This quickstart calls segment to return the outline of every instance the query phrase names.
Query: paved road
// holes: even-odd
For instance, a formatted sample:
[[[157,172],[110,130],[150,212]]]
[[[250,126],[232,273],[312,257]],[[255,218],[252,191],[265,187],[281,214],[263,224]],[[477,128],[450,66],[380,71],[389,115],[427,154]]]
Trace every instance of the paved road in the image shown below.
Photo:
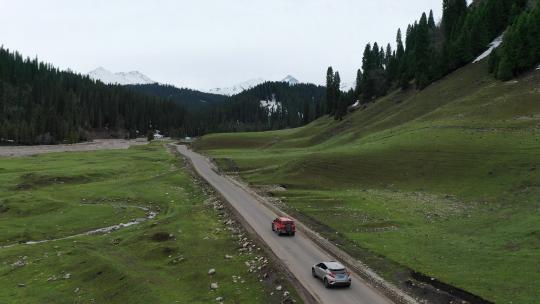
[[[299,230],[294,237],[280,237],[271,231],[271,222],[276,216],[273,212],[257,200],[253,195],[214,171],[211,164],[205,157],[190,150],[183,146],[177,146],[178,151],[191,160],[198,174],[208,181],[214,188],[222,194],[265,242],[298,280],[320,303],[337,303],[341,304],[356,303],[376,304],[392,302],[368,285],[357,275],[353,273],[352,288],[325,289],[321,281],[311,277],[311,265],[317,262],[334,259],[321,249]]]

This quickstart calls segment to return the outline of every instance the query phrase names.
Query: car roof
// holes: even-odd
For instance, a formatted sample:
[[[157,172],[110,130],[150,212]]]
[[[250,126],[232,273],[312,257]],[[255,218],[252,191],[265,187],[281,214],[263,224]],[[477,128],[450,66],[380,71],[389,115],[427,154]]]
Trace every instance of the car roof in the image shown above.
[[[345,268],[341,263],[333,261],[329,261],[331,262],[324,262],[328,269],[334,270],[343,269]]]
[[[293,220],[287,217],[279,217],[278,219],[281,221],[293,221]]]

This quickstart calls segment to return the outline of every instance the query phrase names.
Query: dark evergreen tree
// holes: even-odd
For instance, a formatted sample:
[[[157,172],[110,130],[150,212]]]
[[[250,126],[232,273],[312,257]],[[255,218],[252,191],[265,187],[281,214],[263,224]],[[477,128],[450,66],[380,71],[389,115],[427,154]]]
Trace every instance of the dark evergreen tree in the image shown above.
[[[308,124],[310,121],[310,110],[309,101],[306,99],[304,99],[303,104],[303,115],[302,113],[303,123],[304,125]]]
[[[415,74],[415,78],[417,83],[417,87],[421,89],[425,88],[429,84],[431,80],[431,72],[430,70],[431,64],[430,60],[431,56],[429,36],[429,27],[426,15],[427,14],[423,13],[416,29],[415,30],[415,40],[413,53],[415,66],[414,65]]]
[[[490,60],[491,68],[494,72],[496,77],[503,80],[508,80],[520,74],[537,66],[540,61],[540,1],[536,1],[531,9],[523,11],[515,20],[515,22],[505,33],[502,45],[498,51],[493,53]]]
[[[442,25],[445,39],[450,40],[453,36],[459,32],[462,23],[467,12],[467,4],[466,0],[443,0],[443,10]]]
[[[355,96],[359,97],[361,95],[362,91],[362,81],[363,77],[362,70],[360,69],[357,70],[355,85],[354,92],[355,92]]]
[[[435,21],[434,19],[433,12],[431,9],[429,13],[428,25],[431,30],[435,29],[436,27]]]
[[[333,89],[334,79],[334,73],[332,68],[331,66],[327,68],[326,81],[326,112],[332,116],[336,97]]]
[[[398,29],[396,37],[396,60],[398,61],[398,65],[401,60],[404,54],[404,47],[402,39],[401,29]]]

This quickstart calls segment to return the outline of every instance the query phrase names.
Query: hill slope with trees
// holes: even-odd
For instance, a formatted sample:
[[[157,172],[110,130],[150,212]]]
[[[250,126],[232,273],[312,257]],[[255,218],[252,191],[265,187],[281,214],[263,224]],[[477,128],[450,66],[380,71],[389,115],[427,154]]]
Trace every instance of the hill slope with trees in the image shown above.
[[[166,132],[178,132],[183,128],[187,113],[184,107],[167,100],[138,93],[120,86],[113,86],[94,81],[87,77],[68,71],[62,71],[50,65],[29,58],[25,59],[17,53],[0,47],[0,139],[4,141],[8,140],[21,144],[47,144],[63,142],[77,142],[89,139],[89,131],[96,131],[110,134],[120,131],[125,136],[143,135],[150,130],[157,128]]]
[[[207,121],[211,132],[272,130],[300,126],[310,122],[323,114],[322,107],[325,102],[325,87],[309,84],[291,84],[284,82],[265,82],[241,93],[230,97],[227,101],[216,105],[209,111]]]
[[[212,132],[247,130],[269,130],[303,125],[320,116],[325,88],[308,84],[290,84],[283,82],[268,82],[231,97],[156,84],[138,85],[107,85],[71,71],[62,71],[49,64],[40,62],[36,59],[24,58],[18,53],[0,47],[0,144],[53,144],[63,142],[73,143],[97,137],[129,137],[142,136],[157,129],[168,135],[181,137],[186,136],[197,136]],[[261,101],[277,105],[272,109],[268,108]]]
[[[339,90],[339,73],[329,69],[327,75],[327,86],[330,90],[326,112],[340,120],[346,112],[346,108],[358,100],[362,103],[366,104],[397,89],[405,89],[412,87],[421,90],[455,70],[471,62],[486,49],[489,43],[504,33],[503,45],[492,57],[491,69],[498,78],[507,80],[534,67],[540,60],[540,1],[514,0],[490,0],[474,1],[469,7],[466,0],[443,0],[443,15],[440,23],[436,24],[432,12],[422,14],[420,19],[409,25],[404,33],[399,28],[396,37],[396,50],[389,44],[385,47],[376,42],[367,44],[363,53],[361,69],[358,70],[355,89],[343,95]]]
[[[178,88],[174,86],[155,83],[152,84],[148,84],[126,85],[125,87],[131,90],[154,96],[173,101],[189,110],[203,110],[214,104],[224,102],[227,98],[227,96],[203,92],[186,88]]]

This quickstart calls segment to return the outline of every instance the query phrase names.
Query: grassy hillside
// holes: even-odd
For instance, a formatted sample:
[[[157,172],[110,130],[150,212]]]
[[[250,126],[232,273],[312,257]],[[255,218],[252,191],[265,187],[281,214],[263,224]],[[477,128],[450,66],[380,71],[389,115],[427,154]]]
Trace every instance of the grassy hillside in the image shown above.
[[[254,259],[254,254],[241,254],[238,245],[215,208],[208,202],[209,197],[185,170],[181,159],[167,152],[161,143],[122,150],[73,153],[57,153],[25,158],[0,158],[0,262],[0,303],[216,303],[216,297],[222,297],[229,303],[260,303],[266,301],[281,303],[283,295],[274,291],[273,283],[285,284],[277,273],[259,283],[261,273],[250,272],[245,263]],[[145,217],[147,212],[139,207],[159,212],[156,218],[105,234],[86,235],[33,245],[17,244],[31,240],[47,240],[64,237]],[[220,287],[213,292],[209,285],[216,281]],[[216,268],[216,275],[207,275],[210,268]]]
[[[390,280],[397,280],[395,269],[385,266],[376,256],[381,255],[394,262],[427,274],[498,303],[535,303],[540,287],[540,169],[540,71],[535,71],[511,82],[498,82],[487,73],[487,64],[483,62],[464,67],[422,91],[395,92],[337,122],[327,118],[320,119],[302,128],[260,133],[217,134],[205,136],[195,147],[215,157],[227,170],[233,164],[243,178],[255,185],[284,185],[288,190],[273,193],[285,201],[286,208],[332,238],[341,240],[346,249],[370,263]]]

